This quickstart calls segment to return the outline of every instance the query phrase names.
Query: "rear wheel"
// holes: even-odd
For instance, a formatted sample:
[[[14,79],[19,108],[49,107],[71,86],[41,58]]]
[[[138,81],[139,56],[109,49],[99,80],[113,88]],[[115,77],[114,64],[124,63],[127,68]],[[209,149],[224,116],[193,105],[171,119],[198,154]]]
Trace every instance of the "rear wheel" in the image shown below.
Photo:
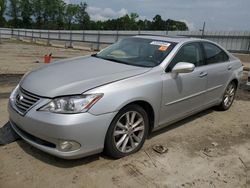
[[[131,154],[136,152],[141,149],[145,141],[148,131],[149,123],[147,114],[143,108],[137,105],[129,105],[121,110],[116,116],[112,122],[109,128],[106,136],[105,145],[105,150],[108,155],[114,158],[120,158]]]
[[[237,88],[235,83],[233,82],[231,82],[227,87],[224,93],[222,102],[221,103],[219,106],[219,109],[224,111],[229,109],[233,103],[235,97],[236,91]]]

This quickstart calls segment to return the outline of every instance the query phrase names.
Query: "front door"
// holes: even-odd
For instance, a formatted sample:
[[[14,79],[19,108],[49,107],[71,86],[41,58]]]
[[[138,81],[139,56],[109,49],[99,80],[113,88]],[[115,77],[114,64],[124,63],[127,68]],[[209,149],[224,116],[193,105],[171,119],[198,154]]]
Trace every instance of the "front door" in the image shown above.
[[[205,69],[204,62],[203,54],[201,48],[201,44],[197,42],[189,43],[182,46],[174,58],[168,66],[166,72],[168,73],[162,75],[163,83],[162,98],[162,102],[160,116],[160,125],[163,125],[172,121],[174,121],[195,111],[200,108],[205,101],[205,97],[207,80],[207,74]],[[194,63],[195,67],[194,71],[189,73],[181,73],[174,75],[171,71],[174,66],[179,62],[183,62]]]

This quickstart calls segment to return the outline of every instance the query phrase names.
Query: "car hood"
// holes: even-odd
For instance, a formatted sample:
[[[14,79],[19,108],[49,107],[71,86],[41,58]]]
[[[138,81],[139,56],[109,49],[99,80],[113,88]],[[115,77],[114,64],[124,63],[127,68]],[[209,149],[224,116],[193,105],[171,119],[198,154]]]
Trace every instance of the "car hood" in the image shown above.
[[[74,58],[56,62],[48,65],[45,65],[31,72],[24,76],[20,83],[20,85],[23,89],[40,96],[52,98],[58,96],[80,94],[86,91],[99,86],[116,81],[134,76],[145,73],[150,70],[150,68],[146,68],[127,65],[105,60],[99,58],[88,56],[83,57]]]

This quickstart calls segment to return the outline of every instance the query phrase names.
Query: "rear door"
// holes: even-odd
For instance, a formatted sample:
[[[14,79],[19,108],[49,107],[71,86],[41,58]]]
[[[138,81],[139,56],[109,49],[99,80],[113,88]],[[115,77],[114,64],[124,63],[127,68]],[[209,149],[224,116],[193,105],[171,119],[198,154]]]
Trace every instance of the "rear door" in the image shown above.
[[[208,104],[218,102],[222,96],[227,83],[232,73],[232,66],[229,61],[229,57],[223,49],[222,49],[218,46],[212,43],[208,42],[202,42],[205,58],[207,77],[207,90],[206,97]]]

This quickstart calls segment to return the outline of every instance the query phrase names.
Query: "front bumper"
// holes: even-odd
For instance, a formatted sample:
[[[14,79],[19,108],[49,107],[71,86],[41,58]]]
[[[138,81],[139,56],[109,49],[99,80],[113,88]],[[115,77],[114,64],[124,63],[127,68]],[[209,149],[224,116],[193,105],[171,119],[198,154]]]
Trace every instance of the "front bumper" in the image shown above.
[[[116,113],[109,113],[96,116],[89,113],[73,114],[58,114],[47,112],[37,111],[38,108],[47,102],[45,100],[44,103],[41,103],[31,109],[23,116],[16,112],[13,108],[10,103],[8,107],[10,119],[11,124],[16,133],[22,137],[25,141],[37,148],[52,155],[62,158],[69,159],[74,159],[83,157],[98,153],[102,151],[104,147],[106,133],[110,124]],[[81,146],[78,150],[74,151],[67,152],[63,152],[58,149],[59,142],[63,140],[69,140],[78,142]]]

